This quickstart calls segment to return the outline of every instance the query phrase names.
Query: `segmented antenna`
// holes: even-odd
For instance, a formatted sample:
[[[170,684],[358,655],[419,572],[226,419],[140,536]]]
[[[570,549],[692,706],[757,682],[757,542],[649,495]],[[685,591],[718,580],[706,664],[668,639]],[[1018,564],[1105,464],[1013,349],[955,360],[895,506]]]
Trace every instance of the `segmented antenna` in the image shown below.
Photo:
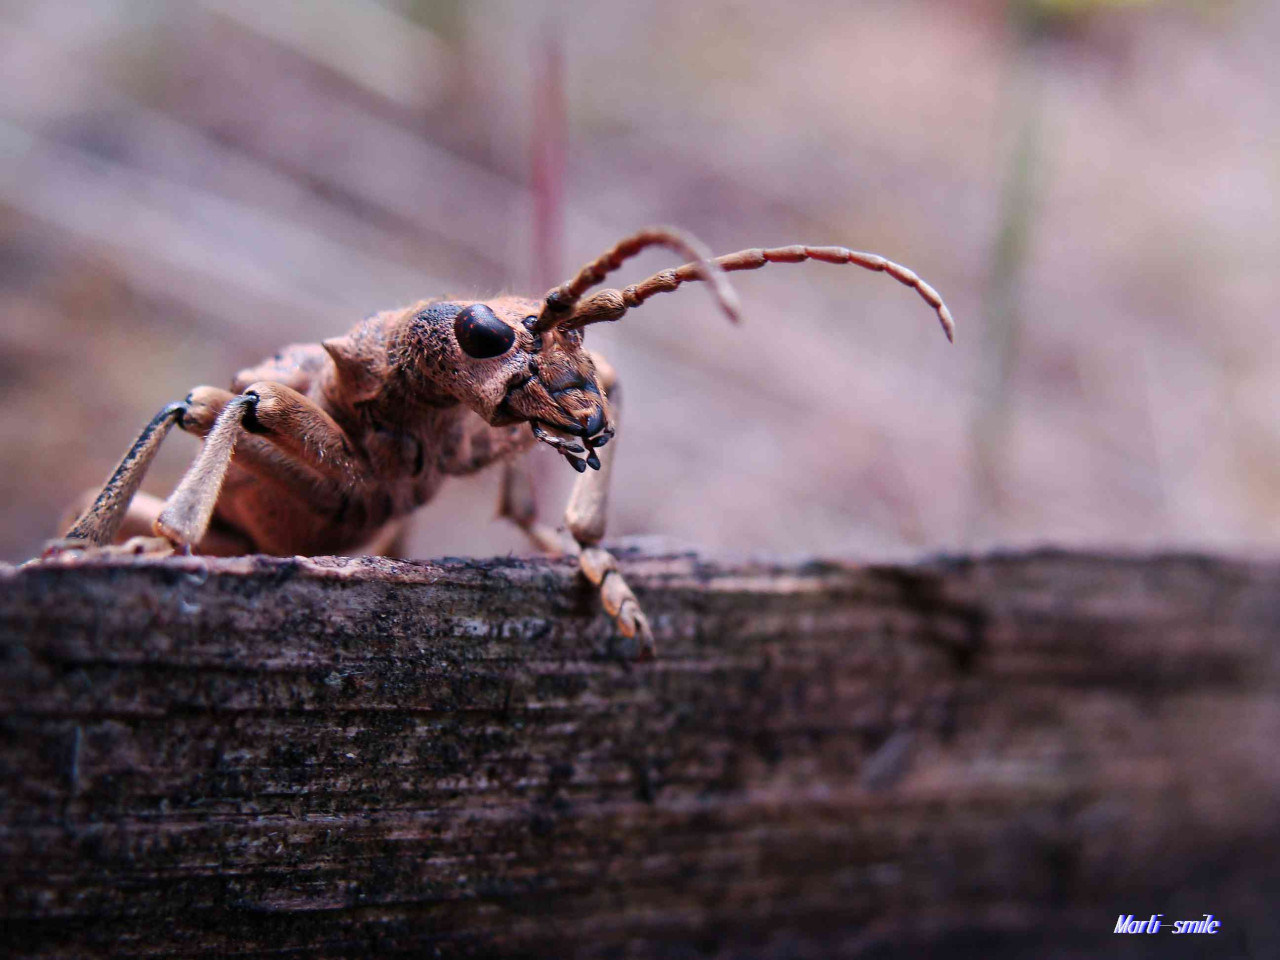
[[[544,298],[542,310],[532,329],[536,332],[542,332],[570,319],[585,292],[601,282],[627,260],[652,246],[662,246],[672,249],[692,261],[680,269],[689,271],[688,279],[706,280],[711,283],[717,302],[734,323],[740,318],[737,296],[724,277],[724,271],[699,241],[671,227],[650,227],[639,231],[624,239],[591,263],[583,267],[573,279],[549,291]]]
[[[843,247],[792,245],[767,249],[753,248],[715,258],[712,262],[723,272],[758,269],[770,263],[792,263],[813,260],[835,264],[853,264],[872,271],[885,272],[901,283],[914,289],[935,311],[949,341],[953,341],[955,326],[951,313],[936,290],[907,267],[875,254],[855,251]],[[673,291],[686,282],[705,279],[702,261],[662,271],[639,283],[627,287],[621,291],[604,290],[582,302],[571,317],[561,322],[570,328],[619,319],[627,310],[638,306],[657,293]]]

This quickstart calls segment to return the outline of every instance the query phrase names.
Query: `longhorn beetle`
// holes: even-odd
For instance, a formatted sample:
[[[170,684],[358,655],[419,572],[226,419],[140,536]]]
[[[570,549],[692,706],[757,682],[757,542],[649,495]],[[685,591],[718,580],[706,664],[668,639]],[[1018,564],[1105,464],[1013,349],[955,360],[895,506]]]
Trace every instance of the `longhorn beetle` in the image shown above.
[[[607,361],[583,348],[585,327],[620,318],[655,295],[694,280],[708,281],[721,309],[736,322],[739,308],[725,273],[809,259],[882,271],[916,290],[936,312],[950,341],[955,324],[939,295],[909,269],[873,254],[836,247],[793,246],[746,250],[713,259],[695,239],[671,228],[655,226],[627,237],[539,300],[510,296],[486,300],[431,300],[370,316],[345,335],[316,344],[296,344],[236,376],[229,391],[203,385],[160,411],[142,431],[90,505],[45,553],[104,547],[134,537],[133,549],[232,555],[256,552],[290,555],[348,551],[387,552],[407,514],[431,499],[446,477],[471,474],[499,460],[505,464],[500,510],[546,552],[572,551],[618,629],[644,657],[656,651],[649,623],[611,554],[599,545],[603,537],[615,430],[616,378]],[[530,484],[516,456],[537,441],[551,447],[579,473],[565,514],[571,545],[538,522]],[[137,490],[165,435],[173,425],[205,439],[200,454],[166,502]],[[690,261],[625,288],[586,293],[637,253],[654,246],[667,247]]]

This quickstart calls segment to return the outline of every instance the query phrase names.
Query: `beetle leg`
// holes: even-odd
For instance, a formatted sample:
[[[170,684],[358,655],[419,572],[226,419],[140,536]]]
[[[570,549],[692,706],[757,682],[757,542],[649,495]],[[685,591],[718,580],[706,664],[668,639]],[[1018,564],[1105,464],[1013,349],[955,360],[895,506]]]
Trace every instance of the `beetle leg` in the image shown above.
[[[339,509],[343,499],[343,488],[354,478],[330,479],[311,467],[305,454],[301,458],[279,444],[281,430],[268,431],[260,419],[258,433],[241,432],[235,443],[235,464],[255,477],[300,498],[320,513]],[[180,428],[202,438],[207,437],[222,412],[238,395],[222,388],[203,386],[194,389],[187,397],[187,410]],[[325,422],[317,420],[321,433],[326,426]],[[254,384],[255,388],[262,388],[264,384]]]
[[[579,474],[572,491],[564,518],[577,548],[580,570],[599,589],[602,603],[624,637],[637,643],[637,658],[646,659],[655,656],[656,648],[650,624],[637,599],[619,569],[616,558],[599,544],[605,535],[612,466],[617,449],[616,442],[594,446],[594,455],[599,458],[599,468]],[[593,352],[592,357],[599,381],[608,400],[613,415],[608,440],[615,436],[617,415],[620,407],[620,394],[615,371],[604,358]]]
[[[565,553],[565,543],[555,530],[539,521],[535,491],[528,463],[519,453],[504,461],[499,507],[499,515],[512,521],[523,531],[537,550],[553,556],[559,556]]]
[[[93,546],[104,546],[113,542],[125,519],[130,504],[169,429],[181,420],[186,410],[186,403],[173,403],[161,410],[146,426],[128,450],[90,506],[71,526],[64,535],[63,542],[79,541]]]
[[[189,397],[191,431],[205,434],[204,448],[156,519],[156,531],[182,547],[198,544],[206,533],[234,451],[241,449],[241,464],[252,473],[297,490],[318,510],[339,503],[344,489],[360,483],[369,473],[341,427],[311,400],[286,385],[265,381],[252,384],[240,395],[231,396],[211,388],[200,388]],[[210,426],[207,419],[217,410]]]
[[[206,473],[196,475],[194,466],[172,498],[173,510],[158,512],[164,518],[158,530],[181,546],[202,544],[233,448],[239,451],[237,462],[256,475],[298,491],[319,509],[336,507],[342,500],[342,487],[365,474],[341,428],[326,413],[304,396],[282,384],[262,382],[253,384],[241,397],[214,387],[196,387],[183,402],[168,405],[147,424],[91,504],[52,547],[62,549],[75,545],[104,546],[118,540],[139,486],[169,429],[176,423],[182,430],[208,438],[223,413],[234,403],[246,428],[263,436],[248,436],[229,427],[213,448],[203,452],[196,462]],[[236,552],[231,545],[214,541],[209,542],[212,552]],[[187,511],[180,520],[175,510]]]
[[[242,423],[249,409],[256,401],[255,397],[241,395],[233,398],[222,410],[205,439],[201,452],[166,503],[155,522],[156,531],[179,547],[189,548],[201,541],[211,522],[215,505],[229,466]]]
[[[598,451],[600,469],[580,474],[572,491],[565,515],[566,523],[579,549],[579,565],[583,573],[592,584],[599,588],[603,607],[613,617],[622,636],[636,641],[638,658],[652,658],[657,650],[650,625],[637,599],[618,568],[616,558],[599,544],[605,532],[609,486],[616,443]]]
[[[356,452],[345,432],[331,416],[307,397],[287,385],[266,381],[250,384],[242,394],[253,399],[244,420],[244,428],[250,433],[262,435],[293,459],[327,478],[345,484],[368,475],[366,465]]]
[[[139,547],[152,546],[142,552],[172,552],[172,543],[162,538],[155,538],[154,523],[164,506],[164,499],[139,491],[130,501],[112,543],[120,546],[126,554],[139,552]],[[198,545],[200,554],[218,556],[235,556],[252,552],[252,543],[232,529],[214,524],[206,533]],[[89,544],[86,540],[67,537],[49,542],[45,549],[46,556],[89,548],[96,550],[106,548]],[[71,511],[73,516],[80,516],[82,506],[92,503],[94,492],[90,489]],[[154,541],[151,546],[144,543],[149,540]]]

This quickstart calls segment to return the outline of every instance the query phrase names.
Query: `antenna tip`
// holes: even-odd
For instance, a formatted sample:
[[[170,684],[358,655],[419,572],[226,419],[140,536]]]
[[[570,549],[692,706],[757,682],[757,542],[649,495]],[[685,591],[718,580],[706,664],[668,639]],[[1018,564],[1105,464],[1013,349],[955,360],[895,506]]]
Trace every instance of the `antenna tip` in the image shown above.
[[[954,343],[955,325],[954,321],[948,308],[943,304],[938,307],[938,315],[946,336],[949,342]]]

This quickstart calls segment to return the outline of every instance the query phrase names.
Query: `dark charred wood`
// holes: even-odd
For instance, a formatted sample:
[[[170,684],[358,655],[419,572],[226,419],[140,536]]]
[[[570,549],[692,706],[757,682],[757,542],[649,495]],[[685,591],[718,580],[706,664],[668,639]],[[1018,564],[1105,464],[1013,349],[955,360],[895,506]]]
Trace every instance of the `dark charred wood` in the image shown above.
[[[1193,945],[1217,956],[1280,956],[1280,697],[1280,564],[1194,556],[1123,557],[1042,552],[897,566],[720,567],[691,557],[623,558],[624,569],[654,623],[660,659],[633,664],[570,563],[522,560],[414,563],[369,559],[114,559],[0,570],[0,900],[7,951],[18,956],[676,956],[793,957],[1178,955],[1179,939],[1113,935],[1119,913],[1193,919],[1211,911],[1224,927]]]

